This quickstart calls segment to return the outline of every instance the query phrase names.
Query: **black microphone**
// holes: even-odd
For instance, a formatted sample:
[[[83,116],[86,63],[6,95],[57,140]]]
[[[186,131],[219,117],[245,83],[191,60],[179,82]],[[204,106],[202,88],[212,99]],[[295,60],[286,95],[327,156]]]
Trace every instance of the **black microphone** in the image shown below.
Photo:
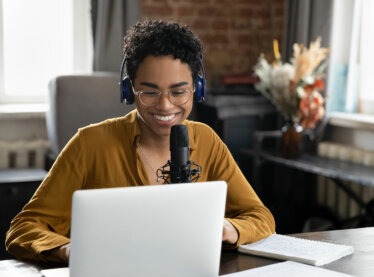
[[[171,127],[170,141],[170,145],[171,159],[167,161],[165,165],[161,167],[157,170],[157,178],[164,180],[164,184],[182,183],[195,182],[199,179],[201,171],[201,166],[190,160],[190,151],[188,133],[187,127],[184,125],[175,125]]]
[[[170,167],[170,179],[171,183],[184,183],[191,182],[191,172],[190,151],[188,133],[187,126],[179,124],[171,127],[170,142],[170,150],[171,154]]]

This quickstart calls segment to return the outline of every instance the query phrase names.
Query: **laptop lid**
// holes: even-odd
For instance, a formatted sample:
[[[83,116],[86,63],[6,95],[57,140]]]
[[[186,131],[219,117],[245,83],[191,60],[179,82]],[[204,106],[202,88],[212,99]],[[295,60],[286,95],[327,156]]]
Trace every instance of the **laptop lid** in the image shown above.
[[[71,248],[69,264],[71,277],[120,276],[218,276],[220,259],[222,234],[227,185],[224,181],[119,188],[84,190],[76,191],[73,196],[71,236]]]

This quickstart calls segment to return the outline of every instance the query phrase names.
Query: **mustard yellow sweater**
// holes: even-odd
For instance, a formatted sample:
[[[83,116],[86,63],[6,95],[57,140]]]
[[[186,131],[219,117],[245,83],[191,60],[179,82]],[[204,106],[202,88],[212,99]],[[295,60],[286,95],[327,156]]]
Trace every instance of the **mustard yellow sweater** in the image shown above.
[[[48,174],[29,202],[17,216],[12,220],[11,225],[6,237],[6,249],[17,258],[44,261],[48,259],[41,253],[69,242],[71,214],[72,195],[75,190],[83,189],[140,186],[148,183],[145,170],[136,150],[136,145],[140,135],[140,129],[137,121],[136,110],[123,117],[110,119],[100,123],[88,126],[79,130],[62,151]],[[243,175],[226,146],[212,129],[204,124],[186,120],[184,123],[188,129],[191,152],[190,159],[202,167],[202,172],[198,181],[225,180],[228,185],[227,199],[225,216],[237,229],[239,233],[239,239],[237,245],[256,241],[269,235],[275,231],[275,225],[273,217],[269,210],[265,207]]]

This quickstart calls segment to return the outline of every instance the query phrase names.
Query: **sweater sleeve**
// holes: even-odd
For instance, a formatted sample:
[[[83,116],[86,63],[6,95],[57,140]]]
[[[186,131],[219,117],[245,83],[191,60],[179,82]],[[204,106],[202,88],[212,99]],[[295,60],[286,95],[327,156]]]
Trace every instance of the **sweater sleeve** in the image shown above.
[[[7,251],[19,259],[23,259],[41,261],[46,261],[47,257],[43,256],[43,251],[49,250],[69,242],[72,195],[74,191],[81,188],[84,183],[85,174],[84,147],[82,147],[79,132],[67,145],[56,160],[53,166],[31,199],[22,210],[12,221],[9,229],[6,235],[6,245]]]
[[[210,142],[203,147],[199,147],[197,152],[201,152],[205,157],[199,157],[204,160],[205,171],[207,175],[203,176],[205,180],[223,180],[227,182],[228,186],[225,215],[227,220],[231,222],[238,231],[239,237],[236,247],[241,244],[251,243],[271,235],[275,232],[275,222],[273,216],[267,207],[261,201],[252,187],[246,179],[227,147],[214,131],[209,128],[201,132],[205,136],[204,140]]]

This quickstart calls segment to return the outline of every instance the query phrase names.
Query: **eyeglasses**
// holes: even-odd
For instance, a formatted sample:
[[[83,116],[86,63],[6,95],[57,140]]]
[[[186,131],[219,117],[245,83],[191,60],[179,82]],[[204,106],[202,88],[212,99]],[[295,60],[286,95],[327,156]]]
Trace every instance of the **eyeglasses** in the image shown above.
[[[168,97],[169,101],[175,105],[182,105],[186,103],[190,98],[194,91],[188,88],[175,88],[177,89],[172,89],[165,91]],[[142,104],[146,106],[154,106],[158,104],[160,99],[161,95],[163,92],[159,90],[141,90],[139,91],[135,91],[134,94],[139,96],[139,98]]]

